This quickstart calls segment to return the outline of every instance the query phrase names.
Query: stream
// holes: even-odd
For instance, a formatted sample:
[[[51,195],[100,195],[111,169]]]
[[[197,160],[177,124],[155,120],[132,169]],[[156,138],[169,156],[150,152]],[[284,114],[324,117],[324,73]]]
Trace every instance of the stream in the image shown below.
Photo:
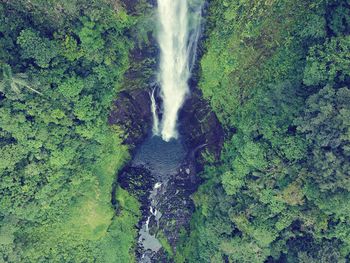
[[[153,180],[153,186],[150,192],[148,214],[146,215],[139,232],[139,238],[138,242],[141,255],[139,262],[151,262],[152,257],[160,250],[162,246],[160,242],[156,237],[160,228],[160,220],[162,217],[163,213],[167,213],[170,211],[165,211],[162,206],[169,196],[167,196],[168,181],[179,172],[180,172],[181,166],[186,156],[186,151],[180,140],[172,140],[167,142],[156,136],[149,136],[140,147],[131,165],[137,167],[141,167],[148,170]]]
[[[133,159],[118,177],[119,184],[124,188],[136,195],[141,202],[142,218],[139,224],[139,232],[137,252],[138,262],[172,262],[169,258],[176,250],[176,245],[179,238],[179,234],[181,230],[187,228],[192,214],[194,210],[194,205],[190,196],[197,188],[199,181],[196,176],[195,161],[182,141],[180,136],[177,140],[173,139],[167,142],[158,136],[153,136],[151,132],[143,143],[136,148],[135,154]]]

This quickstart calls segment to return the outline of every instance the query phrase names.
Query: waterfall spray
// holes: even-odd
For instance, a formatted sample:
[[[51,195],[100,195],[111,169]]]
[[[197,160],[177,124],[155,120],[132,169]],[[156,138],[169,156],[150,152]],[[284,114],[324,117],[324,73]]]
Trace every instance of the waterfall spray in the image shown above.
[[[189,93],[188,81],[190,76],[190,71],[194,62],[197,44],[200,33],[200,18],[202,6],[201,0],[196,2],[200,2],[194,6],[189,6],[188,0],[158,0],[158,12],[159,24],[158,41],[160,48],[160,57],[159,80],[161,90],[160,94],[163,101],[163,117],[161,122],[160,131],[163,140],[168,141],[172,138],[177,138],[177,130],[176,128],[178,113],[184,102],[187,94]],[[198,16],[198,18],[191,20],[191,16]],[[154,117],[154,121],[158,120]]]

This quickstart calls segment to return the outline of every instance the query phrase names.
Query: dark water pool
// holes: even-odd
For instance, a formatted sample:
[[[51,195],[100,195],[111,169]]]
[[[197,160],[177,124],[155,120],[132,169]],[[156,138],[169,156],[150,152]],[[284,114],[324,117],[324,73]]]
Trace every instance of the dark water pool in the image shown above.
[[[136,151],[132,164],[134,166],[143,166],[149,169],[160,180],[165,180],[170,176],[177,173],[180,166],[187,154],[186,148],[185,148],[180,139],[176,140],[174,139],[168,142],[164,141],[160,137],[156,136],[149,136],[144,142]]]

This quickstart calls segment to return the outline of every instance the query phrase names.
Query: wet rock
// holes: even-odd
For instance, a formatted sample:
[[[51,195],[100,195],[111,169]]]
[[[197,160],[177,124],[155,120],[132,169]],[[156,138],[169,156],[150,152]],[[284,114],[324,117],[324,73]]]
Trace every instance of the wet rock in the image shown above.
[[[143,221],[147,220],[148,214],[148,209],[150,205],[149,195],[149,191],[155,183],[155,178],[152,176],[150,171],[146,168],[141,166],[135,167],[130,166],[126,166],[119,174],[117,178],[118,185],[125,189],[140,201],[141,205],[142,219]],[[115,203],[115,207],[119,207],[115,200],[113,200],[113,193],[112,195],[112,203]]]
[[[149,191],[149,190],[155,182],[155,179],[151,176],[151,172],[146,168],[141,166],[137,167],[134,167],[126,166],[120,173],[118,177],[118,181],[120,186],[123,188],[128,189],[130,193],[136,196],[142,200],[142,196],[143,192]]]
[[[193,88],[191,95],[186,101],[179,115],[180,128],[179,129],[183,137],[188,148],[192,150],[192,157],[198,158],[197,163],[201,169],[205,162],[204,158],[201,157],[199,153],[206,151],[214,156],[215,160],[219,160],[224,140],[224,132],[220,123],[215,114],[211,109],[209,104],[202,96],[201,91],[196,88]]]
[[[149,92],[144,89],[139,89],[135,90],[129,91],[124,91],[119,93],[118,98],[114,103],[109,119],[109,125],[117,125],[121,127],[126,133],[126,137],[124,139],[124,143],[133,147],[134,147],[142,141],[148,133],[150,129],[152,121],[152,118],[150,106],[150,99]]]
[[[126,132],[124,140],[124,143],[128,145],[133,149],[144,140],[151,127],[152,117],[150,106],[150,95],[156,76],[157,60],[159,51],[152,33],[148,32],[148,40],[140,43],[135,39],[138,44],[131,50],[129,55],[130,67],[125,74],[121,93],[120,91],[110,113],[109,120],[109,125],[118,125]],[[146,0],[148,7],[143,1],[137,0],[122,0],[120,1],[126,9],[128,13],[133,14],[140,12],[149,12],[156,3],[156,0]],[[136,37],[131,33],[131,37]],[[139,4],[141,4],[141,10]]]

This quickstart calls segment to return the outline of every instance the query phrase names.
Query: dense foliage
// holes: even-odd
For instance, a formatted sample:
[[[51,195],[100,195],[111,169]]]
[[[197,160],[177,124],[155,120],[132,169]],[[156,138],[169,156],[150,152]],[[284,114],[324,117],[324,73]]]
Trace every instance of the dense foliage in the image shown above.
[[[220,162],[215,164],[211,157],[202,175],[205,181],[193,198],[197,206],[189,232],[183,231],[180,244],[174,256],[176,262],[328,262],[346,262],[350,259],[350,0],[209,0],[208,16],[204,55],[201,61],[200,87],[226,130],[225,144]],[[154,77],[155,51],[142,45],[153,40],[150,32],[154,29],[153,12],[145,1],[124,1],[139,3],[128,16],[118,0],[2,0],[0,7],[0,262],[134,262],[135,226],[140,216],[138,201],[114,183],[115,174],[128,158],[128,149],[121,143],[119,127],[108,126],[107,117],[117,92],[126,83],[129,88],[139,87]],[[135,59],[129,63],[129,50],[135,46]],[[145,52],[144,58],[137,58],[137,52]],[[172,252],[164,237],[164,247]],[[112,198],[116,203],[117,212],[112,205]],[[116,189],[111,197],[113,183]]]
[[[184,233],[182,245],[176,257],[177,262],[344,262],[349,261],[350,246],[350,24],[350,2],[344,0],[312,1],[298,0],[292,1],[284,0],[280,1],[212,0],[209,4],[208,38],[206,42],[206,51],[201,62],[201,89],[226,129],[226,141],[220,164],[208,166],[203,174],[206,182],[194,197],[197,207],[193,220],[190,233]]]
[[[132,248],[136,237],[135,225],[139,217],[138,202],[121,189],[117,189],[116,198],[119,202],[119,214],[114,211],[111,202],[111,194],[116,172],[128,157],[127,148],[121,144],[119,128],[108,126],[107,117],[114,97],[122,82],[123,75],[129,65],[128,56],[132,44],[127,35],[129,29],[135,22],[133,17],[128,16],[117,1],[64,0],[58,1],[19,0],[0,2],[0,64],[1,68],[0,101],[0,262],[132,262],[134,257]]]

